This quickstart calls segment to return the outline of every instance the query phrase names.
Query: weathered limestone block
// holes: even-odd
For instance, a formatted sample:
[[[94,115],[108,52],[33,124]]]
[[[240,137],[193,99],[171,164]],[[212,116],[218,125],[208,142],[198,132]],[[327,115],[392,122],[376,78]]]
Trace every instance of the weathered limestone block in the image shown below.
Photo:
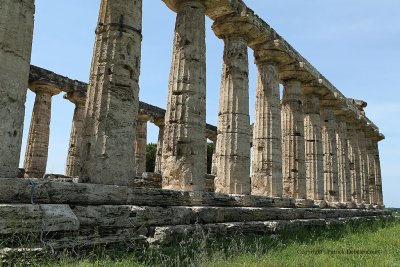
[[[68,176],[75,177],[79,176],[82,164],[81,159],[81,154],[84,122],[85,112],[86,93],[81,91],[76,91],[65,94],[64,98],[72,102],[75,106],[70,137],[69,147],[66,166],[66,173]]]
[[[21,148],[23,127],[25,112],[26,91],[28,86],[34,19],[34,13],[35,9],[33,0],[26,0],[14,1],[0,1],[0,103],[0,177],[18,177],[19,168],[18,170]]]
[[[252,194],[257,195],[262,195],[282,197],[282,159],[281,144],[282,140],[281,125],[281,108],[280,99],[279,76],[279,64],[274,62],[263,62],[257,64],[258,68],[258,74],[256,98],[256,106],[254,127],[253,134],[252,167],[251,183],[252,189]]]
[[[0,203],[51,203],[50,198],[44,185],[44,184],[35,179],[22,179],[4,178],[0,184]]]
[[[347,124],[344,116],[339,114],[336,118],[336,134],[338,166],[338,172],[339,194],[339,201],[343,203],[347,203],[352,201],[351,194],[351,178],[349,162],[348,142],[347,131]]]
[[[79,220],[81,227],[91,227],[120,228],[127,228],[141,226],[165,225],[188,224],[195,223],[196,221],[195,213],[188,207],[157,207],[135,206],[120,205],[116,206],[106,205],[108,206],[74,206],[73,211]]]
[[[45,173],[47,164],[49,140],[50,134],[51,109],[52,97],[60,93],[59,89],[52,86],[48,86],[45,84],[37,84],[35,85],[31,85],[30,89],[36,93],[28,138],[24,164],[25,173],[25,177],[30,178],[42,178]]]
[[[307,198],[317,200],[324,200],[324,186],[323,163],[322,129],[322,126],[320,112],[320,97],[318,93],[305,94],[303,98],[304,116],[304,125],[306,160],[305,158],[306,166],[307,192]]]
[[[81,176],[82,180],[90,183],[124,185],[135,176],[135,169],[133,159],[135,154],[133,145],[135,138],[136,122],[139,102],[138,98],[141,52],[142,0],[135,1],[115,0],[102,0],[97,29],[94,51],[87,97],[85,123],[84,147],[82,151],[82,158],[83,162]]]
[[[53,204],[49,205],[43,204],[39,205],[13,204],[0,204],[0,234],[30,233],[37,232],[73,231],[79,229],[79,221],[68,205],[55,205]]]
[[[352,200],[358,204],[361,203],[361,180],[359,170],[360,162],[359,164],[359,159],[358,138],[357,138],[355,125],[353,121],[348,121],[347,125],[348,145],[349,159],[349,163],[351,178],[351,188]]]
[[[301,82],[297,80],[292,79],[285,82],[282,104],[282,137],[283,179],[283,195],[289,197],[300,199],[306,199],[306,177],[305,154],[304,125],[304,119],[303,106],[302,102],[303,98],[301,90]]]
[[[205,192],[215,192],[215,176],[211,174],[206,174],[205,177]]]
[[[136,131],[135,150],[135,161],[136,177],[141,177],[142,175],[146,170],[146,156],[147,150],[146,152],[147,146],[147,120],[139,118],[137,121]]]
[[[176,1],[178,7],[176,20],[172,63],[169,83],[168,104],[166,113],[162,159],[163,188],[186,191],[204,191],[204,174],[206,174],[206,138],[205,134],[206,124],[206,81],[205,12],[204,1],[200,0]]]
[[[242,36],[235,36],[233,37],[227,37],[223,40],[225,45],[220,96],[218,122],[218,130],[216,156],[217,174],[215,180],[215,191],[220,193],[243,194],[250,194],[250,134],[249,101],[248,66],[247,39]]]
[[[363,202],[363,203],[368,204],[370,203],[369,194],[369,183],[368,162],[366,140],[365,135],[362,128],[361,128],[357,130],[358,134],[359,151],[360,161],[360,169],[359,169],[361,181],[361,198]]]
[[[338,176],[337,150],[336,133],[336,128],[334,112],[334,106],[328,105],[323,105],[321,108],[322,131],[323,149],[323,161],[324,173],[325,195],[325,199],[330,202],[338,202],[339,198],[338,191],[339,191]]]

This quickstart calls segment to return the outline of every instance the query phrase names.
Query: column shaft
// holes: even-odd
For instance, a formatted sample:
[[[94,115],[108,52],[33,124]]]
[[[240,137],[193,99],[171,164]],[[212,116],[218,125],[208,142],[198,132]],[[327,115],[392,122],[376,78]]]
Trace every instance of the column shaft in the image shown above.
[[[220,95],[218,123],[218,130],[216,156],[217,168],[217,176],[215,180],[215,188],[216,192],[237,194],[250,194],[250,134],[249,101],[248,66],[247,39],[239,36],[225,38],[224,57]]]
[[[382,181],[381,171],[380,158],[379,152],[378,143],[375,139],[372,143],[374,155],[374,168],[376,192],[376,198],[378,207],[382,207],[384,202],[383,201]]]
[[[206,173],[206,137],[205,133],[206,121],[206,82],[205,9],[203,1],[192,0],[190,1],[181,1],[178,7],[176,20],[173,55],[169,84],[168,105],[166,113],[164,137],[162,166],[163,188],[187,191],[204,191],[204,177]]]
[[[322,106],[321,109],[321,119],[323,122],[322,130],[323,148],[324,177],[325,189],[325,200],[333,202],[338,202],[338,191],[339,187],[338,182],[338,173],[337,154],[336,131],[335,119],[334,112],[334,108],[331,106]]]
[[[157,147],[155,164],[155,168],[154,172],[157,173],[162,173],[162,167],[161,169],[162,163],[161,165],[162,159],[163,144],[164,132],[164,125],[159,125],[159,131],[157,143]]]
[[[376,195],[375,175],[374,164],[374,154],[373,147],[372,143],[373,141],[370,136],[366,136],[366,150],[367,162],[368,174],[369,194],[369,203],[376,205],[377,204]]]
[[[68,176],[75,177],[79,176],[82,166],[81,157],[82,143],[84,122],[85,112],[85,96],[79,96],[79,93],[76,93],[72,96],[71,94],[67,94],[64,98],[68,99],[75,104],[75,107],[72,124],[69,147],[66,166],[66,175]]]
[[[81,177],[82,181],[103,184],[126,185],[135,175],[135,167],[132,161],[135,154],[133,145],[135,138],[137,116],[139,103],[138,99],[141,52],[142,0],[133,1],[117,0],[102,0],[96,37],[90,77],[90,83],[88,88],[86,108],[84,146],[82,157],[83,163]]]
[[[345,118],[342,116],[337,116],[336,119],[337,123],[336,134],[337,147],[338,169],[339,198],[339,201],[343,203],[350,202],[352,201],[351,196],[351,179],[349,161],[348,141],[347,130],[347,124]]]
[[[52,97],[53,93],[45,88],[36,89],[36,95],[33,110],[30,126],[24,163],[25,173],[25,177],[30,178],[42,178],[45,173],[47,164],[49,140],[50,131],[51,109]]]
[[[282,197],[282,164],[281,141],[282,137],[281,128],[281,110],[280,99],[279,76],[279,65],[276,63],[265,62],[258,64],[258,76],[256,94],[256,103],[255,118],[253,134],[252,167],[251,183],[253,195],[261,195]]]
[[[4,178],[17,177],[20,158],[24,119],[25,113],[25,105],[29,74],[34,20],[34,0],[21,0],[19,1],[1,1],[0,6],[0,107],[0,178]]]
[[[366,144],[366,140],[365,135],[362,129],[358,129],[358,135],[360,163],[360,167],[361,189],[361,199],[364,203],[369,204],[369,182],[368,165],[368,161]]]
[[[352,200],[356,203],[361,203],[361,183],[359,169],[360,164],[359,163],[359,155],[358,140],[354,123],[350,122],[348,124],[348,144],[349,158],[349,162],[351,178],[351,184]]]
[[[146,172],[146,164],[147,142],[147,121],[138,119],[140,120],[137,120],[136,132],[135,149],[135,168],[136,177],[141,177],[144,172]]]
[[[320,109],[320,96],[316,94],[306,94],[303,99],[304,111],[305,143],[306,159],[305,157],[306,167],[307,191],[307,198],[317,200],[324,200],[324,185],[323,162],[323,154]]]
[[[303,103],[302,105],[303,96],[301,90],[301,82],[297,80],[290,80],[285,83],[282,104],[282,118],[283,160],[283,195],[287,197],[291,197],[299,199],[306,199],[306,178],[305,155],[304,123]]]

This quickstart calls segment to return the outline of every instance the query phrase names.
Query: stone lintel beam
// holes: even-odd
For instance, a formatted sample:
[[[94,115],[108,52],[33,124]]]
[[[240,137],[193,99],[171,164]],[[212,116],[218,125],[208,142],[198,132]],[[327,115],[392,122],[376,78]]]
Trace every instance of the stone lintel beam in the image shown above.
[[[42,68],[32,65],[30,67],[29,84],[29,88],[33,84],[42,83],[52,85],[62,91],[68,93],[68,92],[79,91],[86,92],[88,84],[80,81],[70,79],[70,78],[63,76]]]

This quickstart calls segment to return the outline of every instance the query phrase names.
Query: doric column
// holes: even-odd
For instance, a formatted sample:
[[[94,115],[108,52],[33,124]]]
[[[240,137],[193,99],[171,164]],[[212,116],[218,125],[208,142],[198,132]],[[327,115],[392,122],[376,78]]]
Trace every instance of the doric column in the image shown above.
[[[75,177],[79,176],[81,169],[82,164],[81,159],[82,142],[85,112],[86,92],[76,91],[65,94],[64,98],[70,101],[75,104],[75,108],[73,118],[71,132],[66,167],[66,175],[68,176]]]
[[[348,203],[352,201],[351,190],[351,177],[349,165],[348,139],[347,132],[347,127],[346,118],[341,114],[336,115],[336,136],[337,148],[338,170],[339,196],[339,201],[343,203]]]
[[[216,136],[211,139],[210,139],[213,143],[213,151],[212,158],[211,175],[212,175],[216,176],[217,174],[217,167],[216,156],[217,140],[217,136]]]
[[[48,154],[49,137],[50,133],[51,110],[52,96],[57,95],[61,91],[57,88],[40,84],[38,85],[31,85],[30,88],[36,94],[31,121],[27,144],[24,164],[25,172],[25,177],[30,178],[42,178],[45,173],[46,169]]]
[[[119,0],[102,0],[99,17],[90,77],[90,83],[88,88],[86,108],[84,146],[82,159],[83,163],[81,177],[82,181],[101,184],[126,185],[135,175],[135,167],[132,161],[135,155],[133,144],[135,139],[136,123],[139,101],[138,102],[140,64],[141,56],[142,0],[133,1]]]
[[[141,118],[139,114],[139,116],[137,120],[136,130],[135,151],[135,169],[136,177],[141,177],[144,172],[146,172],[146,166],[147,134],[147,119],[145,118]]]
[[[284,87],[282,103],[282,142],[283,150],[282,154],[283,170],[283,195],[287,197],[292,197],[298,199],[306,199],[307,195],[306,190],[306,176],[305,153],[304,124],[303,95],[301,88],[302,82],[311,80],[306,72],[301,71],[303,64],[294,64],[281,68],[281,79],[284,83]]]
[[[253,195],[260,195],[281,197],[283,189],[282,172],[282,146],[281,115],[279,67],[288,62],[288,56],[284,53],[274,50],[274,43],[268,42],[255,47],[254,52],[255,59],[258,69],[258,75],[256,93],[256,103],[253,133],[252,166],[251,184]]]
[[[355,122],[351,119],[347,121],[347,126],[348,144],[349,162],[351,181],[351,189],[352,199],[355,203],[360,204],[361,202],[361,182],[359,170],[360,163],[359,162],[360,157],[359,156],[358,140],[357,135]]]
[[[164,119],[158,121],[154,121],[154,123],[158,126],[159,130],[157,142],[157,147],[155,163],[155,168],[154,172],[156,173],[160,173],[161,175],[162,171],[161,166],[162,166],[161,161],[162,163],[162,154],[163,146],[164,130],[165,126],[164,123]]]
[[[368,204],[370,203],[369,198],[369,184],[368,163],[367,150],[365,134],[363,130],[364,130],[362,125],[357,131],[358,133],[359,150],[360,162],[360,168],[359,173],[360,171],[361,185],[361,199],[363,203]]]
[[[0,108],[0,178],[18,177],[24,119],[25,109],[26,93],[28,86],[34,19],[34,0],[26,0],[12,1],[9,0],[0,2]]]
[[[323,162],[322,131],[322,127],[320,111],[320,102],[321,94],[324,90],[322,86],[317,83],[310,83],[302,87],[304,95],[303,99],[304,115],[305,159],[306,169],[307,191],[307,198],[317,200],[324,200],[324,185]]]
[[[327,103],[323,102],[321,109],[322,130],[323,150],[323,161],[324,171],[325,197],[326,201],[335,202],[339,202],[338,193],[339,189],[338,178],[337,148],[336,133],[336,127],[334,112],[334,107],[327,100]]]
[[[369,194],[369,203],[373,205],[377,205],[376,192],[375,178],[374,161],[375,159],[374,154],[373,143],[373,139],[375,132],[370,130],[371,129],[367,129],[366,132],[366,154],[367,162],[368,174]]]
[[[175,0],[174,4],[177,12],[174,38],[173,57],[169,81],[168,104],[166,114],[164,136],[162,166],[163,188],[186,191],[204,191],[204,177],[206,173],[206,138],[205,134],[206,120],[206,78],[205,13],[204,0]]]
[[[373,139],[372,142],[372,146],[374,154],[374,167],[376,194],[376,199],[378,208],[382,208],[384,203],[383,201],[382,180],[381,172],[380,157],[379,153],[378,142],[384,139],[385,138],[383,135],[379,134],[379,136]]]
[[[217,36],[224,40],[224,52],[218,118],[218,130],[216,154],[217,174],[215,181],[215,191],[220,193],[241,194],[250,194],[250,133],[249,102],[248,57],[247,36],[239,32],[228,32],[224,31],[228,26],[240,31],[239,25],[233,21],[226,22],[222,21],[218,21],[213,24],[213,29]]]

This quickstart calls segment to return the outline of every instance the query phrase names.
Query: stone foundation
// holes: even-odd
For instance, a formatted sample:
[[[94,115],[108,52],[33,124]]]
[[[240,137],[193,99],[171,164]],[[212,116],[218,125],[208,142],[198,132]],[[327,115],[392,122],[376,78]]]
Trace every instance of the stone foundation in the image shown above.
[[[50,248],[54,250],[80,247],[91,247],[97,245],[126,244],[168,244],[172,241],[199,234],[205,237],[216,238],[239,235],[268,235],[283,231],[329,224],[340,224],[352,221],[361,221],[392,218],[391,212],[381,209],[351,208],[335,203],[327,203],[326,208],[319,208],[320,203],[312,201],[302,201],[301,205],[309,206],[304,208],[296,207],[300,204],[293,199],[272,197],[243,195],[228,195],[216,193],[206,193],[198,194],[160,189],[140,188],[94,184],[84,184],[72,182],[62,182],[51,180],[25,179],[4,179],[0,186],[0,191],[5,193],[0,195],[0,225],[1,249],[9,252],[20,248],[21,244],[15,241],[19,235],[24,236],[31,235],[30,246],[42,249]],[[144,177],[153,177],[145,172]]]

